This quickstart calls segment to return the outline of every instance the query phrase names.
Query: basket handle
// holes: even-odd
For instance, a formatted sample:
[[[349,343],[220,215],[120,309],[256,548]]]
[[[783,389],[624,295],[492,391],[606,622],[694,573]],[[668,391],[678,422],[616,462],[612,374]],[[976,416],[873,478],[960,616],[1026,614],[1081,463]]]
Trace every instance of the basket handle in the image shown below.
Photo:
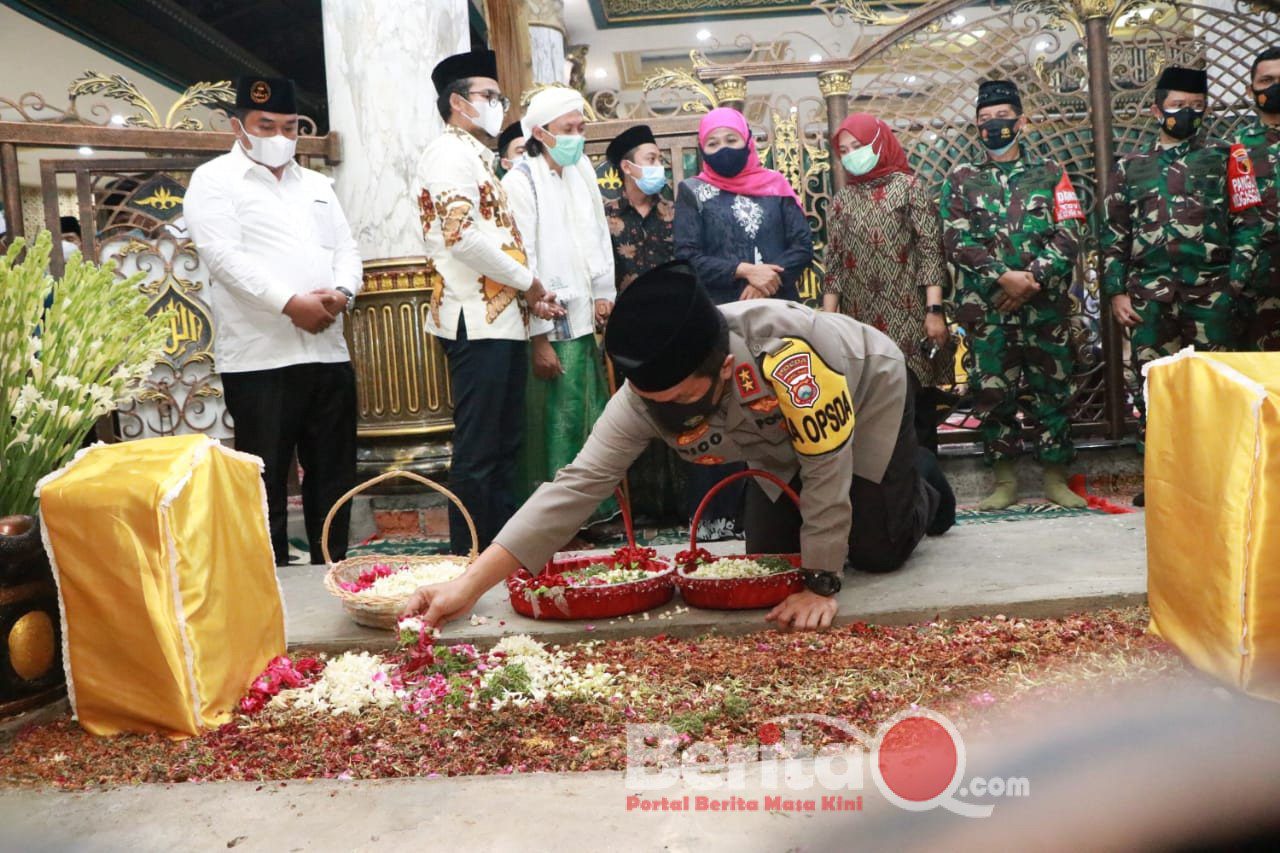
[[[478,555],[478,536],[472,517],[458,497],[445,487],[437,483],[411,471],[395,469],[384,472],[354,487],[336,501],[325,518],[321,538],[322,552],[328,567],[334,565],[328,545],[328,538],[331,525],[336,514],[343,504],[372,486],[389,479],[401,477],[413,480],[444,495],[458,508],[468,527],[472,543],[469,559],[474,560]]]
[[[632,514],[629,501],[622,487],[616,487],[614,493],[615,497],[618,502],[623,520],[626,538],[629,547],[635,549],[637,545]]]
[[[771,481],[776,485],[799,507],[800,503],[800,497],[791,486],[772,473],[758,469],[746,469],[732,474],[717,483],[709,489],[697,507],[691,523],[690,536],[690,550],[694,552],[697,548],[697,533],[702,516],[712,498],[724,488],[733,482],[750,477],[754,477]]]

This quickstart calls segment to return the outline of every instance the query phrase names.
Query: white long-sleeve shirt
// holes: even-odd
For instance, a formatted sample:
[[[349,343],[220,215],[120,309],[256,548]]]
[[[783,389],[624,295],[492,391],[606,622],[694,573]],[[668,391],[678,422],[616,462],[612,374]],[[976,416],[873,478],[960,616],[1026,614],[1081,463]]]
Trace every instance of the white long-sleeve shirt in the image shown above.
[[[362,282],[362,260],[328,177],[290,162],[279,181],[269,170],[247,158],[237,142],[231,151],[195,169],[183,204],[186,224],[198,251],[211,273],[209,300],[215,323],[214,346],[216,370],[224,373],[272,369],[301,363],[349,361],[341,317],[321,334],[312,334],[295,326],[282,310],[291,297],[320,289],[342,287],[357,294]]]
[[[468,339],[527,340],[528,331],[520,294],[530,287],[534,278],[525,260],[525,247],[509,210],[506,193],[492,170],[493,153],[467,132],[451,125],[427,146],[419,161],[416,181],[426,254],[444,283],[434,295],[426,325],[433,335],[455,341],[460,317],[464,318]]]

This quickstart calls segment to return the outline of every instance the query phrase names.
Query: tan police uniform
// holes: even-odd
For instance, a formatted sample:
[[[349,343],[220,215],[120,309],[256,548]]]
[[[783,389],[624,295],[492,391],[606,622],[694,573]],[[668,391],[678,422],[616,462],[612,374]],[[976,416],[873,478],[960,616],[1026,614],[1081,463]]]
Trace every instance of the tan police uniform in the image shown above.
[[[682,433],[665,432],[629,383],[613,397],[578,457],[530,498],[494,539],[530,569],[540,570],[615,486],[654,436],[661,439],[692,463],[710,465],[742,460],[799,486],[798,547],[805,568],[840,573],[851,550],[868,552],[864,567],[876,572],[898,567],[923,534],[939,498],[919,475],[903,354],[888,336],[847,316],[820,312],[783,300],[753,300],[718,307],[727,322],[734,367],[729,401],[697,427]],[[748,494],[747,550],[755,553],[757,544],[780,539],[778,530],[759,530],[767,513],[752,513]],[[767,482],[757,490],[763,502],[777,501],[782,490]],[[870,524],[857,523],[861,512]],[[752,530],[751,515],[760,519]]]

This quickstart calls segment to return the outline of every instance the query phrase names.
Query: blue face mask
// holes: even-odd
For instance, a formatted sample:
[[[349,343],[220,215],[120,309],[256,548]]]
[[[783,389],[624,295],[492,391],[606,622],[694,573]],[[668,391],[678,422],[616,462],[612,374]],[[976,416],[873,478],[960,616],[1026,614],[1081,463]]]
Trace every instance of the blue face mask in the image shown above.
[[[712,153],[703,153],[704,162],[717,174],[726,178],[734,177],[743,171],[746,165],[749,153],[746,146],[739,148],[733,148],[723,147]]]
[[[632,164],[641,168],[642,173],[640,177],[634,179],[639,189],[647,195],[655,195],[665,188],[666,182],[665,168],[661,164],[647,165]]]
[[[562,167],[574,166],[583,154],[585,143],[585,137],[581,135],[560,134],[556,138],[556,144],[549,149],[552,159]]]

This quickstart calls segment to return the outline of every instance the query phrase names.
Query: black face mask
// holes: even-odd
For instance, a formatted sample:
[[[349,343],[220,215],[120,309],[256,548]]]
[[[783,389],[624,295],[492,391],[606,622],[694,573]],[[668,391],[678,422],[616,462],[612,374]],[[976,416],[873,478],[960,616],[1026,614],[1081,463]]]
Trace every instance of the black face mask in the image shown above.
[[[1019,118],[1011,119],[990,119],[979,125],[982,143],[989,150],[998,150],[1006,148],[1016,140],[1018,133],[1015,128]]]
[[[749,153],[748,147],[734,148],[723,147],[712,153],[704,153],[703,158],[709,167],[717,174],[723,177],[730,178],[736,176],[745,168]]]
[[[1178,140],[1184,140],[1194,135],[1201,126],[1203,121],[1204,111],[1194,109],[1190,107],[1185,107],[1175,111],[1160,110],[1164,117],[1162,124],[1162,130],[1169,136]]]
[[[1268,87],[1260,90],[1253,90],[1256,104],[1259,110],[1265,113],[1274,114],[1280,113],[1280,83],[1275,83]]]
[[[664,429],[673,433],[681,433],[695,427],[720,408],[721,400],[717,398],[724,386],[724,381],[711,383],[706,393],[697,400],[689,403],[644,401],[650,412]]]

